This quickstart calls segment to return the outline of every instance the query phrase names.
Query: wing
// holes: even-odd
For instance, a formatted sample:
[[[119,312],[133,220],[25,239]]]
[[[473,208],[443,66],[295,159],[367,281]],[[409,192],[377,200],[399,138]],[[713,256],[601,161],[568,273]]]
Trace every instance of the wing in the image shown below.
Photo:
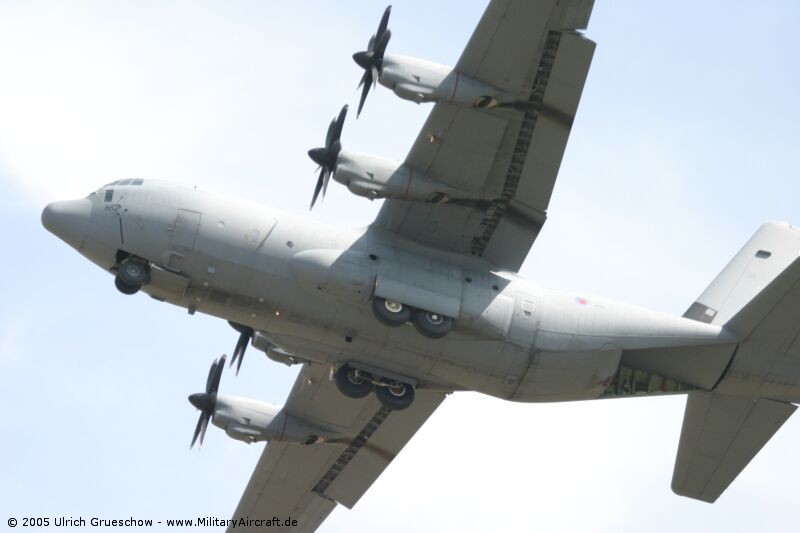
[[[321,365],[304,365],[286,402],[285,411],[321,427],[332,427],[346,436],[332,443],[305,445],[276,442],[267,444],[234,514],[235,526],[228,531],[264,531],[263,523],[259,526],[257,520],[297,520],[296,527],[280,525],[273,530],[299,532],[314,531],[339,503],[351,509],[361,497],[444,399],[445,393],[418,390],[413,405],[402,411],[390,411],[383,407],[371,396],[360,401],[344,397],[329,378],[329,368]]]
[[[390,200],[385,201],[374,225],[424,245],[455,252],[480,256],[501,267],[517,271],[547,218],[547,209],[596,44],[575,32],[587,26],[594,0],[492,0],[456,66],[458,72],[493,86],[512,96],[512,100],[493,108],[480,109],[441,102],[436,104],[405,161],[409,167],[468,193],[470,201],[435,204]]]
[[[797,409],[794,405],[762,398],[728,396],[716,393],[692,392],[688,398],[673,477],[672,488],[675,493],[710,503],[714,502],[791,415]]]

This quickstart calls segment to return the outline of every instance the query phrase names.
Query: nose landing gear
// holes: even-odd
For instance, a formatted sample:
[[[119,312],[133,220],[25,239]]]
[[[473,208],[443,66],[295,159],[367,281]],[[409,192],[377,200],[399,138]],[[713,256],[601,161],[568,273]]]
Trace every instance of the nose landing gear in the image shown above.
[[[137,293],[150,279],[150,269],[149,264],[145,261],[130,255],[119,264],[117,274],[115,280],[115,285],[118,290],[124,294],[129,295]]]

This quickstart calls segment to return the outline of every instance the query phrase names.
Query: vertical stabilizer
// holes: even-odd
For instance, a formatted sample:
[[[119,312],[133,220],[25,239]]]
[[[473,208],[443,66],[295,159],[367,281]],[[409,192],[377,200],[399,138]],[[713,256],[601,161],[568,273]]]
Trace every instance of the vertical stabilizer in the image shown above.
[[[724,325],[800,256],[800,230],[786,223],[768,222],[763,225],[687,311],[684,317],[703,322]]]

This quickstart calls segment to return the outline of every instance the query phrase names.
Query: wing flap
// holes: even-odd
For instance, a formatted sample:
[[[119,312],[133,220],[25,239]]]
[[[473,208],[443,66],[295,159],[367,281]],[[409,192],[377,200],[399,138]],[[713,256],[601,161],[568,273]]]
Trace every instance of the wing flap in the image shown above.
[[[688,397],[676,462],[673,476],[672,489],[677,494],[710,503],[715,501],[791,415],[797,409],[794,405],[762,398],[728,396],[716,393],[691,392]]]
[[[547,26],[563,30],[586,29],[595,0],[581,0],[563,3],[557,0],[495,0],[489,5],[456,66],[458,71],[508,92],[518,93],[523,85],[527,72],[517,67],[530,59],[530,51],[538,47]]]
[[[535,124],[529,150],[515,196],[515,201],[542,214],[546,212],[566,147],[596,47],[595,43],[575,34],[565,33],[560,35],[555,62],[549,77],[538,117]]]

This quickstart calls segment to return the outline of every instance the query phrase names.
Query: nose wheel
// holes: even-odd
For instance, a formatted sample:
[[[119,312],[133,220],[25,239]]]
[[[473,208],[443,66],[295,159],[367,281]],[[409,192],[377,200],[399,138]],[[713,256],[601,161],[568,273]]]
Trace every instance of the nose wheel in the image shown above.
[[[136,293],[149,281],[150,275],[150,269],[148,263],[137,258],[129,257],[120,263],[115,280],[115,285],[118,290],[124,294],[131,295]]]

